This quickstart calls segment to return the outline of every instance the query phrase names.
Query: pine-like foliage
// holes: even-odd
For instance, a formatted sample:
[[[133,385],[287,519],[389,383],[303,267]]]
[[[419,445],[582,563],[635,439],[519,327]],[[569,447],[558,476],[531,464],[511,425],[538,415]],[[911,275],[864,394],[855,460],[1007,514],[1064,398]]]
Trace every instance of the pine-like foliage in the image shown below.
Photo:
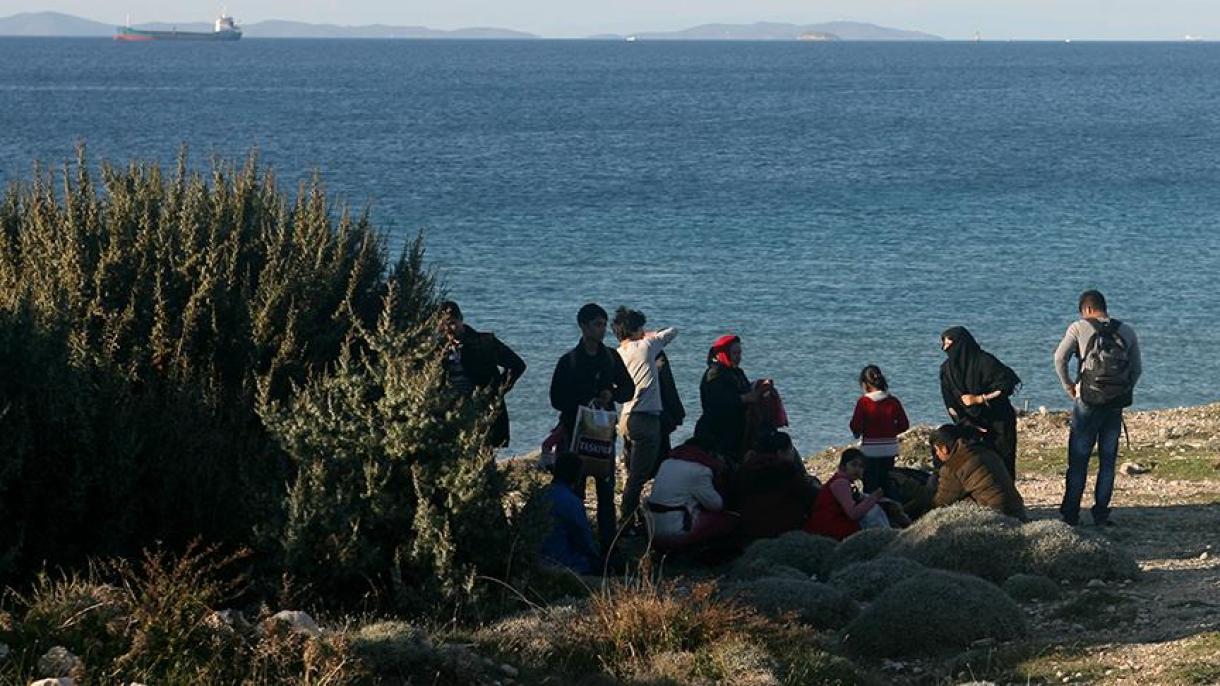
[[[432,326],[427,323],[405,331],[392,322],[397,293],[391,292],[385,314],[373,330],[359,332],[349,343],[334,372],[311,382],[288,403],[266,405],[262,414],[291,457],[297,476],[289,491],[284,543],[287,572],[309,580],[325,600],[349,606],[362,600],[415,612],[440,599],[455,610],[478,599],[474,581],[480,573],[504,579],[513,559],[514,540],[505,508],[506,482],[485,442],[491,419],[486,402],[455,403],[446,389]]]
[[[9,187],[0,206],[0,576],[16,580],[45,565],[77,565],[90,556],[129,556],[156,542],[178,550],[194,539],[254,547],[268,577],[278,577],[282,563],[296,583],[349,595],[375,590],[381,599],[418,607],[469,590],[475,572],[509,562],[501,477],[483,444],[489,397],[457,407],[445,395],[427,322],[438,293],[418,240],[393,264],[367,218],[334,209],[316,178],[290,201],[252,156],[242,168],[216,163],[209,175],[191,172],[184,154],[169,177],[156,164],[90,167],[82,151],[75,165]]]

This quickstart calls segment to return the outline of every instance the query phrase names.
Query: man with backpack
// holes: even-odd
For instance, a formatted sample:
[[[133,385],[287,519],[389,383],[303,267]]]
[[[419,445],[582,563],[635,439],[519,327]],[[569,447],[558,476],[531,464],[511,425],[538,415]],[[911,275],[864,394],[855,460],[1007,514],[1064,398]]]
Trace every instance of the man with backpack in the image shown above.
[[[1123,426],[1122,409],[1132,404],[1134,388],[1142,371],[1140,350],[1135,332],[1129,325],[1109,317],[1105,298],[1098,290],[1088,290],[1079,297],[1081,319],[1071,324],[1054,354],[1056,372],[1068,396],[1075,401],[1071,418],[1065,493],[1060,509],[1063,520],[1070,525],[1078,525],[1081,500],[1086,484],[1088,466],[1094,446],[1098,446],[1099,462],[1092,518],[1097,526],[1111,526],[1109,503],[1112,495],[1119,444]],[[1078,359],[1076,381],[1072,381],[1068,371],[1071,357]]]

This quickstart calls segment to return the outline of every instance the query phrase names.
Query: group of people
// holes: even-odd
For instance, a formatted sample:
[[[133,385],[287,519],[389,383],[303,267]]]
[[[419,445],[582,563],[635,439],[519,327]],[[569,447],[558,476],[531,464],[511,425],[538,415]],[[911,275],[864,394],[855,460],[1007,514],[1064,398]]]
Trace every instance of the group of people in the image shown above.
[[[732,551],[747,541],[798,529],[839,539],[867,527],[904,526],[927,509],[967,499],[1024,520],[1027,514],[1016,484],[1017,445],[1016,412],[1010,399],[1022,383],[1017,373],[981,347],[965,327],[951,327],[940,336],[945,357],[939,381],[949,422],[933,431],[929,440],[935,470],[915,492],[898,486],[894,475],[900,435],[911,426],[901,401],[891,393],[882,369],[870,364],[859,374],[861,392],[848,426],[860,443],[842,453],[837,469],[824,484],[809,474],[784,429],[788,421],[778,391],[771,379],[750,380],[742,369],[742,339],[728,334],[712,343],[700,387],[701,414],[690,439],[673,448],[669,438],[686,417],[664,350],[679,335],[676,329],[647,330],[644,313],[621,306],[612,319],[604,309],[590,302],[577,312],[580,341],[556,361],[549,397],[560,418],[549,444],[555,448],[549,497],[553,525],[541,552],[550,562],[587,574],[601,570],[619,537],[649,535],[655,548],[665,551]],[[1123,408],[1129,406],[1142,366],[1135,330],[1109,316],[1103,294],[1090,289],[1078,299],[1079,320],[1072,323],[1054,354],[1055,371],[1073,403],[1065,491],[1059,514],[1070,524],[1078,524],[1088,465],[1095,446],[1099,448],[1099,466],[1092,517],[1095,524],[1108,526]],[[466,327],[457,304],[446,302],[440,309],[447,342],[444,362],[451,386],[463,395],[488,387],[505,394],[525,371],[525,362],[494,336]],[[615,502],[615,469],[592,469],[593,457],[579,455],[572,441],[581,407],[616,411],[627,472],[619,509]],[[508,418],[501,402],[491,440],[498,447],[508,444]],[[596,539],[585,515],[584,498],[590,478],[596,495]],[[616,349],[604,344],[608,328],[619,341]],[[1078,360],[1074,376],[1069,368],[1072,357]]]

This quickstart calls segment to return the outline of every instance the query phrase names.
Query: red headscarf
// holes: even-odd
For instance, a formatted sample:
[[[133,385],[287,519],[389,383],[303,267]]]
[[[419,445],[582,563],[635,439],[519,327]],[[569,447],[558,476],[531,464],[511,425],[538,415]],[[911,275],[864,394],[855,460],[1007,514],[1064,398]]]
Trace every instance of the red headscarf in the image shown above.
[[[729,353],[732,344],[740,342],[740,338],[735,335],[729,334],[720,337],[714,343],[709,353],[708,360],[709,364],[713,362],[718,362],[726,368],[732,368],[735,366],[732,362]]]

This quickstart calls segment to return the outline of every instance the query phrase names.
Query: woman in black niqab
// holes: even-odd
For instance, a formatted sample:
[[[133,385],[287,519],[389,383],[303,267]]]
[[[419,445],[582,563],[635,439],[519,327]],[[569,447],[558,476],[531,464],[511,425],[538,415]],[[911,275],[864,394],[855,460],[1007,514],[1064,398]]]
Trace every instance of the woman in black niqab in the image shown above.
[[[1003,459],[1005,465],[1015,482],[1017,445],[1016,413],[1009,399],[1017,390],[1022,382],[1015,372],[992,355],[984,351],[966,328],[958,326],[948,329],[941,335],[942,347],[949,358],[941,365],[940,374],[942,396],[948,413],[957,424],[971,427],[982,433],[984,439]]]

